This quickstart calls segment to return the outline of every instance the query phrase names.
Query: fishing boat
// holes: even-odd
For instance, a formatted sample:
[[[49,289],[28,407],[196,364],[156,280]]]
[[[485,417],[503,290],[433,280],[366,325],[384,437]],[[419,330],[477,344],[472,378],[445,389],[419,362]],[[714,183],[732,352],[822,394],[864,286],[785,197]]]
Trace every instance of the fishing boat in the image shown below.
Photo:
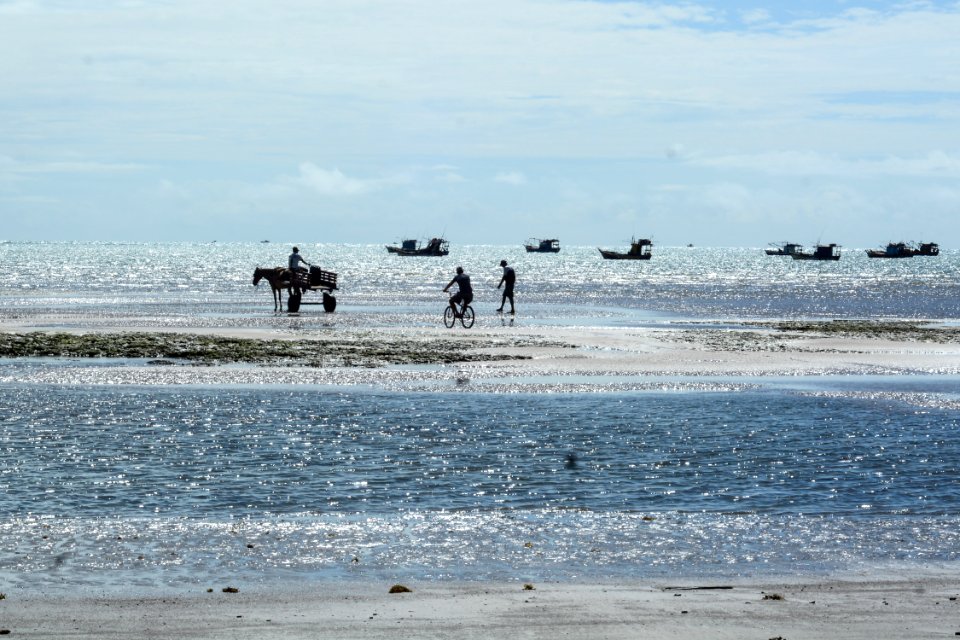
[[[886,248],[882,249],[867,249],[866,254],[871,258],[910,258],[917,254],[917,249],[904,242],[892,242],[887,244]]]
[[[525,245],[526,252],[539,253],[558,253],[560,250],[559,239],[540,239],[530,238]]]
[[[627,253],[600,249],[598,249],[604,259],[627,260],[649,260],[652,255],[652,248],[653,244],[650,239],[632,239],[630,249]]]
[[[777,256],[789,256],[795,253],[803,251],[803,245],[797,243],[787,242],[783,242],[779,243],[771,243],[769,248],[765,249],[766,255]]]
[[[826,245],[818,244],[813,252],[809,252],[801,251],[790,254],[794,260],[803,260],[836,261],[840,259],[840,246],[833,243]]]
[[[414,239],[404,239],[399,246],[393,245],[385,246],[388,252],[403,256],[446,256],[449,252],[449,242],[441,238],[432,238],[424,245]]]
[[[915,256],[935,256],[939,255],[939,246],[935,243],[920,243],[916,245],[904,242],[897,242],[893,243],[888,243],[885,249],[870,249],[866,250],[867,255],[872,258],[907,258]]]

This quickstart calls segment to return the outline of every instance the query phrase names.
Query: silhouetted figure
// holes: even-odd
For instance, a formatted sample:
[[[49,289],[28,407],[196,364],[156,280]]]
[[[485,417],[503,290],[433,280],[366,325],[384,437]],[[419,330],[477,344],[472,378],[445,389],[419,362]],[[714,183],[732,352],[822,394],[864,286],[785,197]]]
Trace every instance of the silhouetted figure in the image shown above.
[[[298,247],[294,246],[288,260],[288,266],[291,271],[304,273],[309,272],[307,268],[299,265],[304,264],[311,267],[311,265],[300,255]]]
[[[509,314],[515,314],[514,299],[514,284],[516,279],[516,275],[514,269],[508,265],[507,260],[501,260],[500,265],[503,269],[503,275],[501,280],[497,287],[498,289],[505,284],[500,307],[497,310],[498,313],[502,313],[506,301],[509,300],[511,306]]]
[[[300,264],[302,263],[308,266],[312,266],[300,255],[298,246],[293,246],[292,252],[288,258],[288,266],[291,272],[291,286],[302,294],[305,290],[301,287],[295,286],[299,279],[298,274],[308,273],[308,269]]]
[[[452,285],[456,283],[458,287],[458,292],[451,297],[449,303],[455,314],[458,318],[462,316],[462,309],[472,302],[473,298],[472,287],[469,275],[465,273],[462,267],[458,266],[456,269],[456,275],[442,291],[447,292]],[[460,303],[462,303],[461,309],[456,306]]]

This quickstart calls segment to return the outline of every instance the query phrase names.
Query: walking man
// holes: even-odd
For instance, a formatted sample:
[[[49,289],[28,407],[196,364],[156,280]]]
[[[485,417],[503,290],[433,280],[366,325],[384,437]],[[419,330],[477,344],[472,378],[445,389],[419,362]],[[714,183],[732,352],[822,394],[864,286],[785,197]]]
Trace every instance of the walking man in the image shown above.
[[[500,307],[496,311],[502,314],[505,303],[508,299],[511,306],[509,314],[515,315],[514,300],[514,284],[516,279],[516,275],[514,269],[508,265],[507,260],[501,260],[500,265],[503,269],[503,275],[501,280],[496,289],[498,289],[505,284]]]

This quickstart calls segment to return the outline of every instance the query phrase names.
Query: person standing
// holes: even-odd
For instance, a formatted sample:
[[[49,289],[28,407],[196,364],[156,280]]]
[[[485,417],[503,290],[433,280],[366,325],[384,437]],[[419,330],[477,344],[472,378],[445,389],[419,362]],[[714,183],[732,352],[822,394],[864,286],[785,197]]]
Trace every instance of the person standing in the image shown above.
[[[497,287],[497,289],[504,285],[504,290],[500,306],[497,310],[498,313],[502,313],[504,308],[505,302],[509,299],[511,307],[509,314],[515,315],[514,298],[514,287],[516,276],[514,269],[508,265],[507,260],[501,260],[500,265],[503,269],[503,275],[501,280]]]

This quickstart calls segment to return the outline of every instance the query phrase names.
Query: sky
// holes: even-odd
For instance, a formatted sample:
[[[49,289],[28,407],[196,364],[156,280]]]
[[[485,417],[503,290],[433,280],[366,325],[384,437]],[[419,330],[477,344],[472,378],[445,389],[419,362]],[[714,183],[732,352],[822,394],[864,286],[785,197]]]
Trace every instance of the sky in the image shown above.
[[[871,247],[898,240],[937,241],[944,249],[960,246],[960,1],[892,2],[865,0],[650,2],[583,0],[0,0],[0,240],[379,242],[442,235],[455,244],[517,244],[531,237],[559,237],[561,244],[614,246],[635,237],[652,237],[658,245],[764,246],[773,241],[834,242],[850,247]]]

